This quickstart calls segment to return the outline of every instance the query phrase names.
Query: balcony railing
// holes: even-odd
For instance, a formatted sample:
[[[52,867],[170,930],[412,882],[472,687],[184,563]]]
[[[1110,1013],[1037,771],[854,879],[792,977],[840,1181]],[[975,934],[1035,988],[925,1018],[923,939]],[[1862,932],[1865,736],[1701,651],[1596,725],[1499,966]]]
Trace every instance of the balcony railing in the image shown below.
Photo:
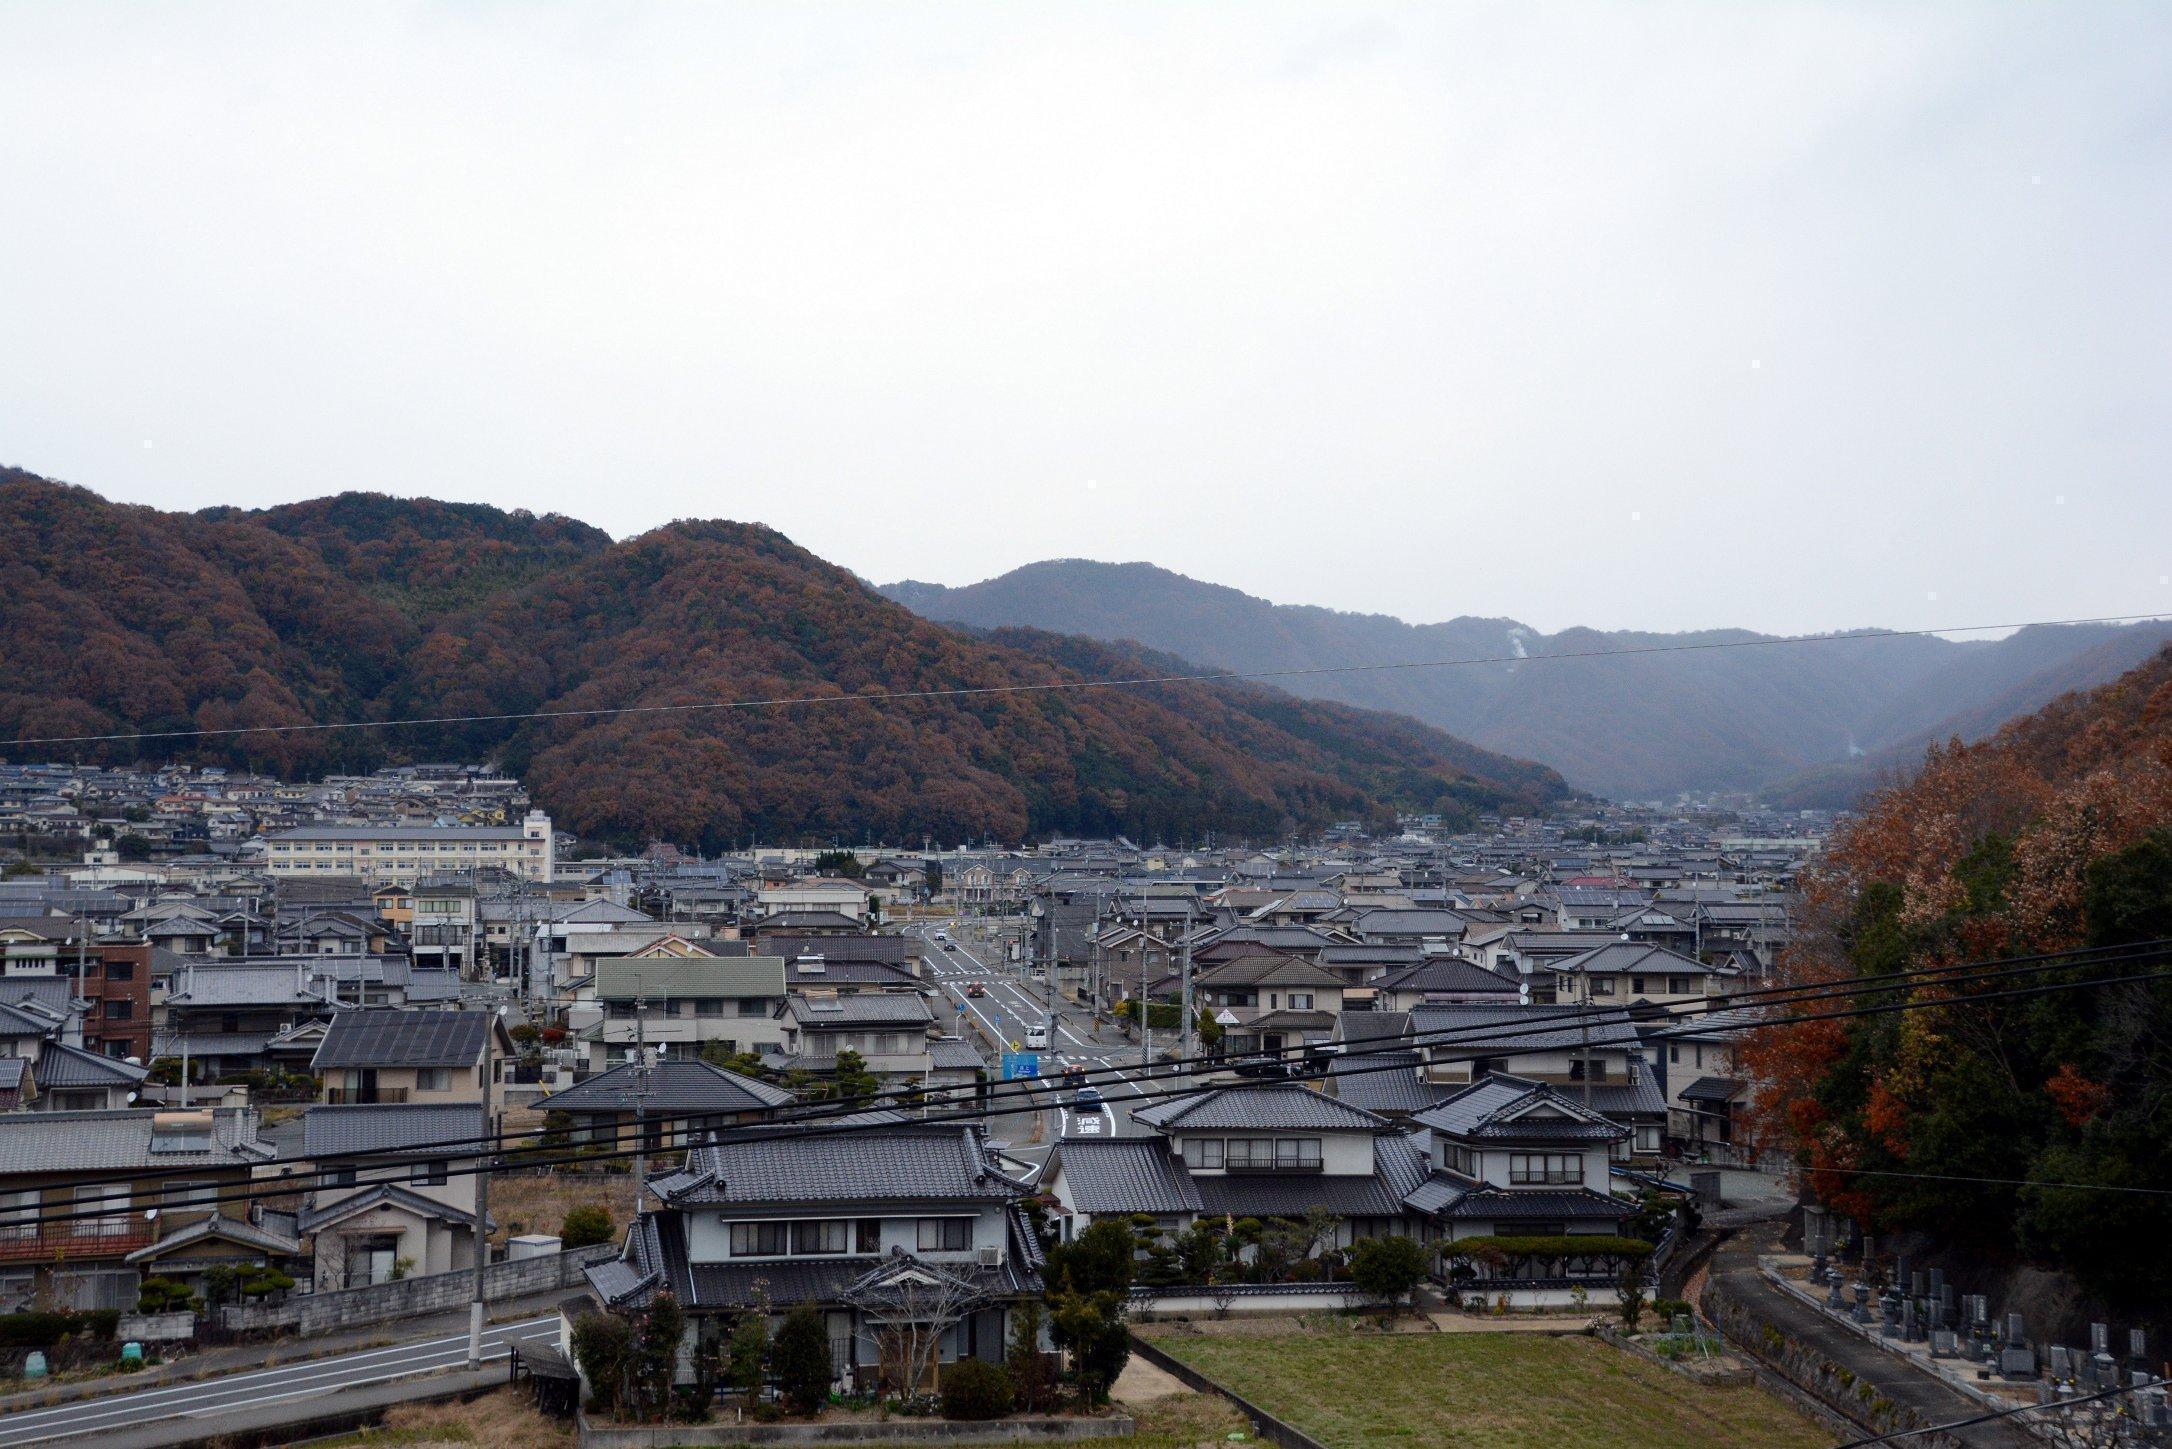
[[[0,1261],[13,1262],[66,1258],[119,1258],[155,1241],[155,1232],[139,1220],[115,1220],[36,1228],[0,1228]]]

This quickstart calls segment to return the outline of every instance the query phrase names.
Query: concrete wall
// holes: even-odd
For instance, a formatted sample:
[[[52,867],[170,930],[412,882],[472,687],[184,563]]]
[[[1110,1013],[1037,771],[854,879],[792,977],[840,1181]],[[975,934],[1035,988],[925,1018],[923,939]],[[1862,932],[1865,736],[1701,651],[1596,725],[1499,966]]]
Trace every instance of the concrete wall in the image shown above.
[[[674,1446],[775,1444],[786,1445],[933,1443],[976,1443],[1057,1442],[1131,1437],[1135,1422],[1124,1416],[1009,1418],[989,1421],[895,1418],[884,1421],[782,1424],[718,1423],[699,1425],[624,1426],[590,1420],[584,1413],[579,1420],[579,1449],[670,1449]]]
[[[306,1336],[336,1329],[465,1307],[472,1300],[474,1275],[466,1271],[413,1277],[374,1286],[293,1297],[281,1304],[224,1306],[216,1311],[219,1325],[233,1331],[291,1329]],[[560,1253],[497,1263],[486,1269],[486,1287],[491,1299],[510,1298],[583,1284],[582,1268],[618,1255],[615,1244],[602,1244]]]

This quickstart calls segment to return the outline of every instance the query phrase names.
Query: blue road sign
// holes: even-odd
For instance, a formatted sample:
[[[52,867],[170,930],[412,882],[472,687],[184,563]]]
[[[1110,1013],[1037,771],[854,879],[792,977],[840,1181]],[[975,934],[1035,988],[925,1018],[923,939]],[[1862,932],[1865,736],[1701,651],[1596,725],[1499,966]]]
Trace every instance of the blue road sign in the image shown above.
[[[1039,1077],[1039,1058],[1037,1053],[1021,1053],[1007,1052],[1002,1055],[1001,1064],[1002,1079],[1006,1081]]]

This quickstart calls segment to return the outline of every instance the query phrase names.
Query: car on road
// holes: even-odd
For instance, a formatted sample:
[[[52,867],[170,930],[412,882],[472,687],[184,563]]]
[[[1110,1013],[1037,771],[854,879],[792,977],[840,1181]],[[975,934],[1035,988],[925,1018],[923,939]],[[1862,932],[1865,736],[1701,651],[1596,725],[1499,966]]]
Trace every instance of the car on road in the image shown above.
[[[1050,1032],[1046,1025],[1028,1026],[1025,1032],[1024,1041],[1027,1049],[1036,1051],[1049,1049],[1050,1041]]]
[[[1074,1109],[1085,1111],[1097,1111],[1103,1107],[1104,1100],[1099,1088],[1089,1083],[1078,1088],[1072,1099]]]
[[[1086,1085],[1087,1069],[1083,1063],[1072,1062],[1065,1065],[1062,1070],[1061,1077],[1063,1087],[1068,1090],[1074,1090]]]
[[[966,985],[965,996],[972,998],[983,998],[988,994],[984,983],[976,981]]]
[[[935,942],[946,945],[951,941],[947,931],[938,929],[934,932],[932,938]]]

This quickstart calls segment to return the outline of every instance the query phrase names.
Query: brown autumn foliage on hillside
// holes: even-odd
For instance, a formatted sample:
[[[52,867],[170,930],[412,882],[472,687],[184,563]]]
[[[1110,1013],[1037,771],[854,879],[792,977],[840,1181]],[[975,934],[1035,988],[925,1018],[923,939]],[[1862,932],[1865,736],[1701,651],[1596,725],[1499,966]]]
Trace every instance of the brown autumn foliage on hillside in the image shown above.
[[[187,516],[109,503],[85,491],[14,472],[0,475],[0,518],[14,543],[0,569],[0,737],[228,729],[421,716],[483,716],[468,723],[13,748],[11,758],[211,757],[300,775],[417,758],[494,758],[526,774],[537,798],[575,832],[632,841],[651,836],[711,847],[760,835],[1015,840],[1050,831],[1188,838],[1207,832],[1265,837],[1394,808],[1536,810],[1565,791],[1552,771],[1491,755],[1411,722],[1254,689],[1199,685],[868,701],[865,694],[1072,684],[1119,657],[1069,658],[1049,639],[980,640],[919,619],[766,528],[685,521],[619,544],[573,520],[356,494],[254,513],[222,508]],[[505,715],[809,698],[822,703],[527,721]]]
[[[1825,982],[1980,961],[2134,944],[2146,954],[2131,964],[2058,964],[1986,986],[1917,983],[1862,995],[1863,1002],[1941,1003],[1940,1009],[1808,1023],[1751,1034],[1744,1048],[1746,1070],[1760,1082],[1756,1125],[1763,1138],[1795,1149],[1817,1198],[1879,1228],[1915,1228],[1990,1254],[2019,1242],[2026,1253],[2076,1270],[2116,1297],[2124,1271],[2096,1256],[2125,1229],[2162,1236],[2172,1217],[2156,1199],[2057,1188],[2061,1182],[2172,1188],[2172,990],[2131,977],[2166,969],[2145,944],[2172,935],[2172,649],[2109,685],[2063,698],[1977,744],[1935,748],[1916,777],[1879,795],[1835,842],[1807,883],[1803,927],[1780,965],[1788,982]],[[2089,982],[2084,988],[2006,1001],[1977,999],[1994,990]]]

